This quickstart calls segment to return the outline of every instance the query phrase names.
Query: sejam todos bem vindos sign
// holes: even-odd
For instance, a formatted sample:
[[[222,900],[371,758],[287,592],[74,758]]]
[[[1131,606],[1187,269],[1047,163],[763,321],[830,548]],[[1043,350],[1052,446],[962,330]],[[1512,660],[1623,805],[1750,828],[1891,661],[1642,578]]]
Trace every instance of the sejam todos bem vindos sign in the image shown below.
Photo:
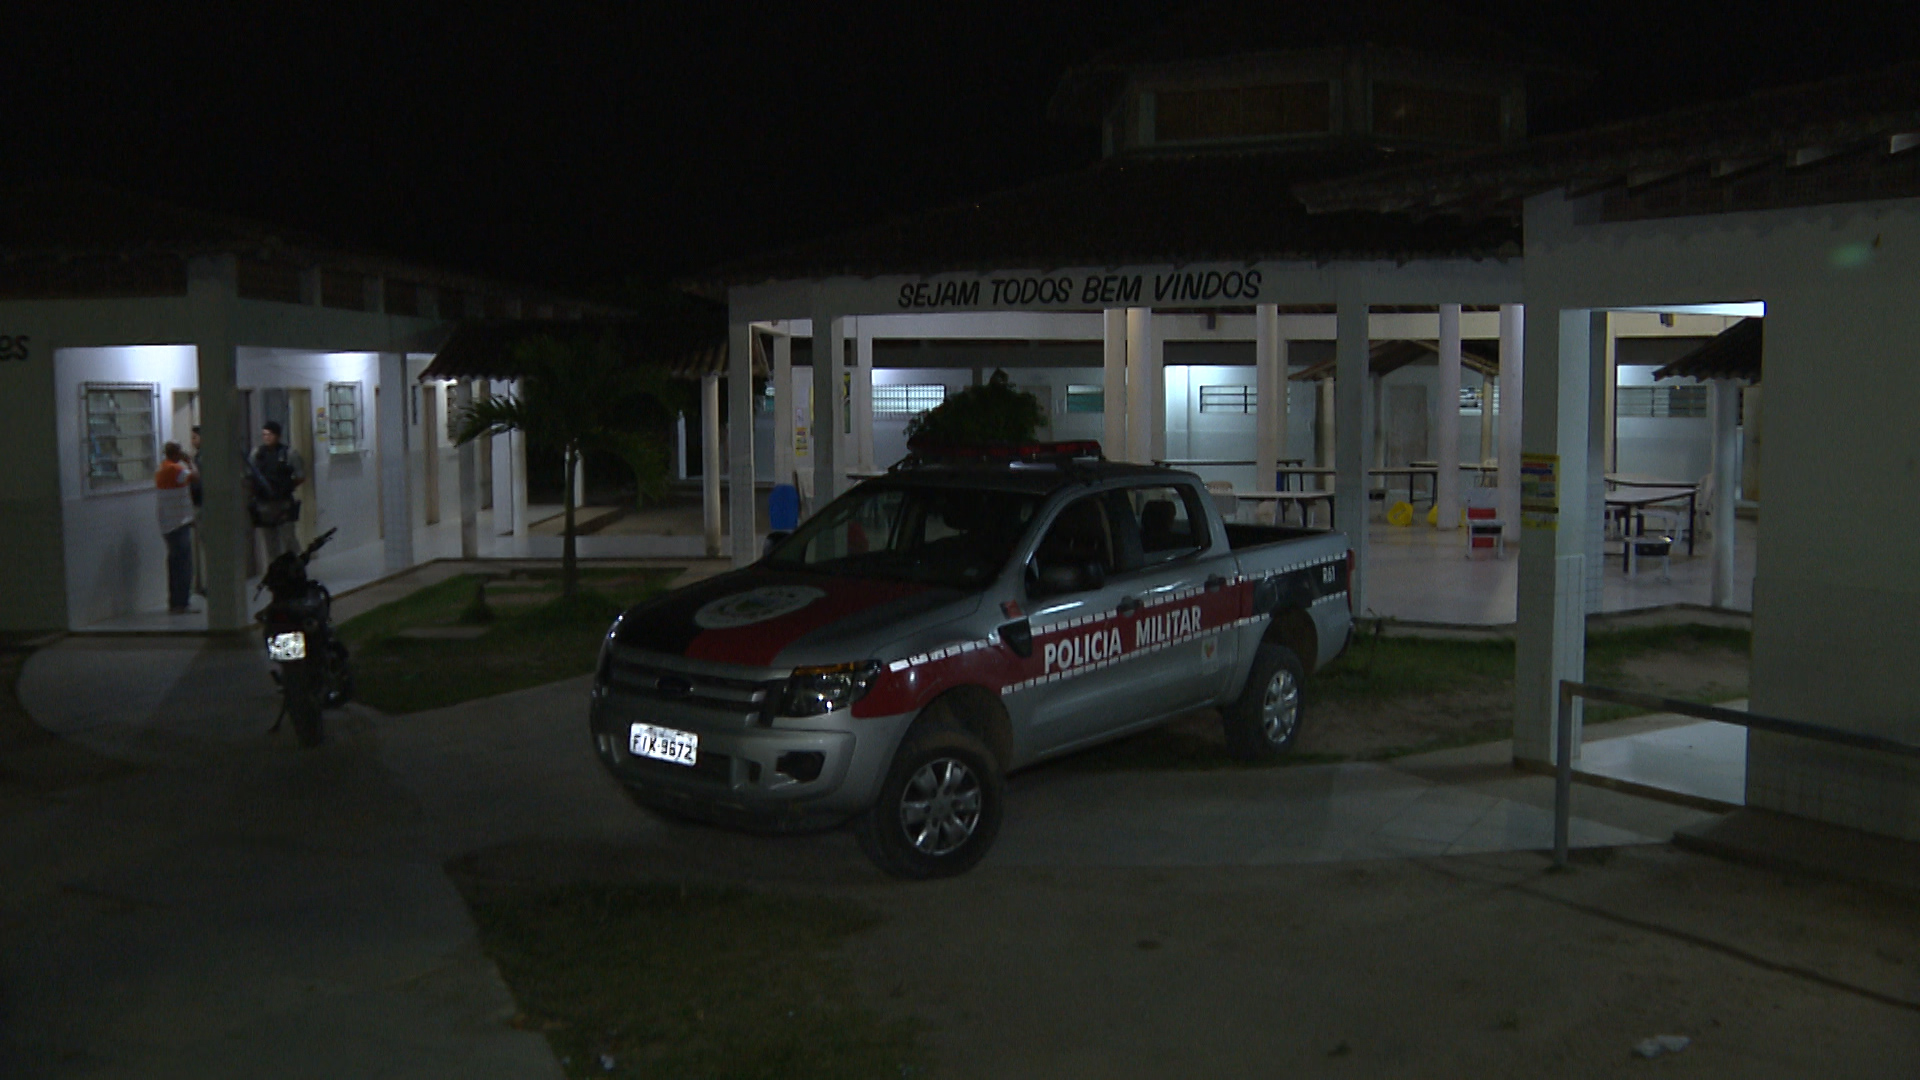
[[[888,308],[897,311],[990,310],[1184,305],[1205,304],[1237,305],[1260,302],[1267,275],[1259,267],[1241,266],[1149,270],[1037,272],[955,276],[903,282],[894,288]]]
[[[1367,298],[1371,304],[1513,303],[1519,290],[1518,260],[1488,258],[1318,263],[1295,261],[1261,261],[1022,269],[828,279],[811,283],[779,282],[737,287],[742,314],[751,319],[805,316],[808,310],[860,315],[1012,311],[1069,313],[1122,308],[1247,308],[1260,304],[1335,304],[1339,280],[1356,276],[1368,281]]]

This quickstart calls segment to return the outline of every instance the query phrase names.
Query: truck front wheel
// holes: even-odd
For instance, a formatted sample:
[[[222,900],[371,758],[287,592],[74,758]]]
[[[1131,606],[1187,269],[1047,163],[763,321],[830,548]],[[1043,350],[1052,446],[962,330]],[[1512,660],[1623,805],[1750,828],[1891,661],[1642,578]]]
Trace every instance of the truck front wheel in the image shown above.
[[[1242,761],[1260,761],[1278,757],[1290,751],[1297,740],[1304,711],[1301,690],[1305,672],[1297,655],[1289,648],[1270,641],[1259,644],[1248,679],[1240,697],[1223,710],[1225,742],[1230,756]]]
[[[915,880],[958,875],[973,867],[985,854],[996,837],[1003,813],[1004,781],[989,749],[969,732],[944,725],[926,725],[910,731],[893,760],[876,804],[853,823],[864,852],[884,871],[896,877]]]

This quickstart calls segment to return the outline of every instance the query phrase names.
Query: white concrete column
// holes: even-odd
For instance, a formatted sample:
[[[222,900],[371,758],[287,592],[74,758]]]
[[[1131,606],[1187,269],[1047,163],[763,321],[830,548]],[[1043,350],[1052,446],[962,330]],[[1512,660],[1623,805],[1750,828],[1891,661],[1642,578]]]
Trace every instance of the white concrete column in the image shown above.
[[[1713,437],[1711,506],[1699,509],[1711,513],[1714,524],[1710,548],[1710,605],[1715,608],[1727,608],[1733,599],[1735,562],[1735,488],[1738,481],[1737,462],[1740,436],[1738,423],[1740,396],[1740,384],[1728,379],[1718,379],[1711,383],[1710,409]]]
[[[1168,456],[1166,403],[1168,398],[1164,357],[1165,347],[1164,331],[1167,324],[1156,320],[1148,335],[1147,367],[1144,373],[1148,381],[1149,402],[1148,425],[1148,461],[1164,459]]]
[[[753,329],[748,322],[736,321],[729,326],[729,391],[728,395],[729,431],[728,527],[731,537],[731,556],[735,567],[746,565],[758,559],[760,548],[756,509],[757,496],[754,445],[754,426]]]
[[[515,503],[513,435],[508,433],[494,436],[488,440],[488,451],[492,456],[492,477],[493,531],[495,535],[514,535],[518,511]],[[484,392],[491,396],[505,396],[511,393],[511,385],[504,381],[492,380],[483,383]]]
[[[1601,460],[1603,464],[1601,473],[1617,471],[1617,438],[1616,399],[1618,382],[1617,367],[1617,331],[1610,313],[1605,322],[1603,387],[1602,400],[1596,404],[1604,415],[1601,431],[1603,447]]]
[[[855,319],[856,329],[850,408],[853,431],[852,444],[848,458],[859,471],[871,472],[875,470],[873,439],[873,340],[870,321]]]
[[[673,427],[671,455],[675,478],[682,481],[688,479],[685,445],[687,429],[685,412],[676,412]]]
[[[1129,452],[1127,416],[1127,332],[1128,322],[1126,309],[1104,309],[1103,314],[1103,453],[1113,460],[1125,460]]]
[[[1479,462],[1483,464],[1496,459],[1496,443],[1494,435],[1495,416],[1493,401],[1499,390],[1499,379],[1497,375],[1484,377],[1482,386],[1481,409],[1479,419]]]
[[[189,262],[188,305],[192,322],[201,412],[203,505],[198,511],[198,531],[206,559],[207,623],[210,630],[238,630],[251,622],[246,584],[249,554],[253,540],[243,492],[244,459],[252,445],[251,422],[242,409],[238,389],[237,351],[231,318],[237,293],[235,260],[231,257],[195,258]],[[41,362],[51,365],[54,357],[50,349]]]
[[[1562,481],[1566,486],[1565,500],[1584,496],[1590,528],[1586,530],[1586,553],[1587,611],[1598,611],[1602,603],[1605,566],[1604,534],[1605,474],[1609,467],[1611,401],[1617,379],[1612,366],[1613,314],[1607,311],[1595,311],[1589,321],[1589,377],[1587,401],[1587,471]]]
[[[479,489],[478,482],[478,439],[459,444],[457,451],[457,464],[461,557],[466,560],[479,557],[478,536]],[[471,408],[473,401],[473,380],[463,378],[454,382],[454,407],[448,418],[450,429],[457,429],[465,412]]]
[[[844,319],[832,311],[816,310],[812,318],[812,419],[809,447],[813,459],[814,479],[813,506],[816,510],[832,500],[842,490],[843,480],[840,474],[845,462],[840,453],[844,413],[842,386],[844,367]]]
[[[1314,466],[1318,468],[1330,468],[1334,466],[1336,435],[1336,424],[1335,381],[1331,378],[1316,379],[1316,421]],[[1314,486],[1324,488],[1332,486],[1323,478],[1316,478]]]
[[[1136,463],[1147,463],[1152,460],[1154,401],[1157,396],[1155,382],[1163,376],[1153,360],[1152,310],[1147,308],[1129,308],[1127,312],[1127,446],[1124,459]]]
[[[1501,305],[1499,365],[1500,374],[1499,449],[1498,497],[1501,519],[1506,522],[1506,535],[1510,544],[1519,537],[1519,463],[1522,445],[1525,387],[1525,322],[1523,305]]]
[[[1386,408],[1384,379],[1374,375],[1371,370],[1370,358],[1371,344],[1369,340],[1369,361],[1367,377],[1368,394],[1373,421],[1373,428],[1368,455],[1369,468],[1386,466],[1386,432],[1388,413]]]
[[[1355,571],[1350,586],[1353,612],[1366,613],[1366,578],[1369,567],[1367,524],[1367,454],[1374,425],[1370,373],[1369,309],[1363,279],[1357,274],[1341,274],[1336,281],[1336,330],[1335,401],[1336,422],[1334,524],[1346,537],[1355,555]]]
[[[1435,429],[1437,445],[1436,459],[1438,470],[1435,489],[1436,527],[1445,531],[1457,528],[1460,520],[1459,415],[1461,356],[1461,305],[1444,304],[1439,307],[1438,360],[1438,379]]]
[[[721,556],[722,519],[721,512],[720,393],[718,374],[705,374],[701,381],[702,427],[702,466],[703,518],[706,556],[710,558]]]
[[[773,336],[770,377],[774,392],[774,433],[773,466],[775,483],[794,484],[795,456],[795,399],[792,368],[792,341],[790,333],[782,332]]]
[[[1282,456],[1287,439],[1288,414],[1287,343],[1280,335],[1277,305],[1260,303],[1255,310],[1256,382],[1257,398],[1255,488],[1264,491],[1275,484],[1278,459]]]
[[[406,375],[407,363],[405,353],[380,353],[378,360],[380,384],[386,391],[376,418],[376,429],[381,449],[379,456],[381,513],[385,524],[383,543],[383,570],[389,573],[405,570],[414,564],[413,530],[413,505],[410,488],[411,475],[410,430],[408,415],[410,388]]]
[[[576,460],[573,472],[573,502],[576,508],[584,506],[585,496],[584,458],[580,457]]]
[[[527,451],[527,434],[523,431],[514,431],[510,435],[513,534],[518,539],[524,539],[530,535]],[[511,391],[517,395],[524,393],[524,383],[520,380],[515,380]]]
[[[1548,764],[1554,756],[1554,719],[1560,681],[1584,677],[1585,618],[1590,608],[1589,539],[1600,527],[1592,508],[1591,479],[1600,465],[1592,399],[1594,387],[1603,376],[1600,352],[1604,347],[1604,314],[1548,304],[1535,305],[1544,316],[1529,320],[1525,340],[1530,365],[1525,380],[1525,451],[1557,458],[1559,495],[1553,514],[1531,516],[1520,531],[1514,758]],[[1576,758],[1581,730],[1582,705],[1576,702],[1573,723]],[[1519,406],[1509,373],[1506,401]],[[1508,462],[1503,449],[1502,475]]]

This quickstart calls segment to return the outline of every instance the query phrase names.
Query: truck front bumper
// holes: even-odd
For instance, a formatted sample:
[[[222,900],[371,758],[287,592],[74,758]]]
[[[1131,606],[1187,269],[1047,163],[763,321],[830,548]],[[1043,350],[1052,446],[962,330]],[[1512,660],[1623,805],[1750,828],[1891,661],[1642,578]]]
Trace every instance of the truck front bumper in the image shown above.
[[[832,827],[871,807],[912,715],[856,718],[846,709],[807,718],[776,718],[768,724],[717,722],[710,712],[654,700],[629,700],[616,693],[594,698],[589,720],[596,752],[605,767],[640,803],[746,830],[783,832]],[[641,757],[631,752],[631,732],[636,723],[692,734],[699,738],[693,765]]]

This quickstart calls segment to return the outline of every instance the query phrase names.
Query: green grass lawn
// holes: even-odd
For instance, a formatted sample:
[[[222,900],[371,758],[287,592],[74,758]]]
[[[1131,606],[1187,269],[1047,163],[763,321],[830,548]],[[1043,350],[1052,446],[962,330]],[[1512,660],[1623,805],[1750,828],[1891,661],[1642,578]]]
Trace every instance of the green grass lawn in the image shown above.
[[[1315,694],[1325,701],[1361,701],[1479,690],[1510,691],[1514,683],[1515,645],[1511,640],[1468,641],[1401,636],[1378,636],[1362,633],[1344,655],[1311,680]],[[1689,624],[1589,633],[1586,643],[1586,676],[1589,683],[1622,685],[1633,682],[1625,670],[1630,661],[1655,653],[1722,649],[1744,654],[1751,650],[1749,631]],[[1683,700],[1710,701],[1681,694]]]
[[[664,590],[676,570],[591,568],[581,571],[581,589],[571,598],[560,597],[558,570],[521,570],[486,584],[487,605],[477,604],[483,577],[472,575],[457,576],[348,620],[338,628],[351,649],[358,699],[389,714],[431,709],[590,673],[602,638],[613,618],[628,606]],[[485,631],[474,637],[421,637],[407,632],[459,631],[462,627]]]
[[[872,913],[847,901],[667,884],[595,884],[558,886],[503,896],[469,896],[483,946],[502,971],[520,1008],[517,1025],[544,1033],[571,1077],[700,1077],[715,1080],[889,1080],[926,1075],[911,1022],[885,1020],[855,1005],[855,993],[835,954],[840,942],[879,921]]]

